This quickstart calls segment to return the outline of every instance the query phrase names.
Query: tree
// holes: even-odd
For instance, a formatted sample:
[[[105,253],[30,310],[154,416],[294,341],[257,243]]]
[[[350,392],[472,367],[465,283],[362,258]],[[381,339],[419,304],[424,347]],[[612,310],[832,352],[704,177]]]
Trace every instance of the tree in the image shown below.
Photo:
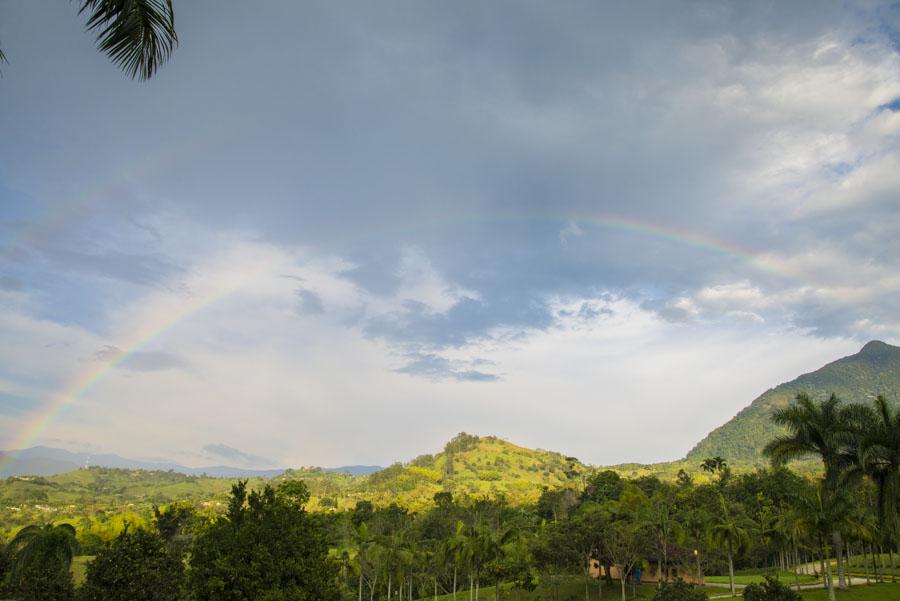
[[[377,543],[376,539],[370,532],[367,524],[363,522],[353,531],[353,541],[356,546],[356,558],[358,573],[358,601],[362,601],[363,597],[363,587],[365,581],[375,579],[373,558],[371,552]],[[374,585],[370,583],[370,592]]]
[[[831,573],[831,566],[828,539],[828,534],[835,531],[840,527],[850,514],[851,506],[845,494],[837,489],[829,488],[822,483],[818,483],[814,488],[797,497],[796,504],[800,526],[811,536],[815,539],[820,553],[820,561],[830,601],[835,601],[835,596]]]
[[[584,500],[590,500],[599,503],[618,500],[623,490],[624,483],[617,472],[610,470],[601,470],[592,474],[587,480],[583,496]]]
[[[731,472],[726,460],[720,456],[705,458],[701,464],[701,469],[713,475],[717,475],[720,484],[724,484],[729,479]]]
[[[462,521],[458,521],[454,532],[443,544],[441,553],[443,557],[451,562],[453,566],[452,587],[452,597],[454,601],[456,600],[458,586],[457,582],[459,569],[465,562],[466,558],[466,549],[468,542],[465,525]]]
[[[184,583],[184,566],[178,555],[168,549],[162,536],[143,529],[122,532],[113,542],[99,552],[94,560],[88,565],[86,579],[78,594],[79,601],[177,601],[182,598]]]
[[[17,601],[65,601],[73,597],[74,589],[70,568],[73,557],[78,547],[75,530],[70,524],[47,524],[42,526],[36,525],[26,526],[20,530],[9,544],[9,550],[11,557],[10,581]]]
[[[854,413],[833,394],[824,401],[817,403],[804,393],[798,393],[794,404],[774,412],[772,418],[775,423],[788,429],[788,433],[774,438],[764,449],[764,454],[770,457],[774,465],[783,465],[790,461],[810,455],[817,455],[822,461],[825,471],[824,484],[831,492],[837,489],[841,472],[847,465],[848,448],[854,443]],[[845,586],[843,562],[843,549],[840,531],[835,528],[831,532],[837,558],[839,586]]]
[[[675,494],[670,486],[662,486],[655,492],[642,512],[641,521],[642,525],[651,529],[654,534],[657,550],[658,576],[657,587],[662,588],[663,582],[668,582],[668,551],[672,538],[680,535],[682,531],[682,525],[676,518]]]
[[[161,65],[168,61],[178,41],[174,25],[174,12],[172,0],[80,0],[79,14],[87,13],[86,31],[96,33],[97,49],[106,54],[110,60],[132,78],[150,79]],[[0,49],[0,62],[8,62],[5,55]]]
[[[884,396],[878,396],[872,408],[857,406],[856,411],[859,416],[857,432],[858,442],[854,465],[862,473],[868,475],[875,484],[877,493],[876,500],[877,515],[882,531],[886,533],[896,542],[900,536],[900,411],[895,410]]]
[[[247,492],[245,480],[233,485],[226,516],[209,525],[198,536],[193,547],[190,578],[192,592],[198,601],[243,601],[250,599],[265,601],[337,600],[336,566],[327,559],[328,545],[322,525],[302,508],[309,494],[296,486],[288,487],[289,494],[279,494],[268,484],[262,491]]]
[[[749,543],[751,533],[756,526],[752,519],[745,515],[740,507],[733,504],[729,505],[721,495],[719,512],[713,516],[711,531],[714,538],[726,551],[729,570],[729,580],[731,595],[735,597],[734,564],[734,554]]]
[[[604,540],[604,547],[613,564],[618,567],[620,574],[621,600],[626,601],[626,579],[640,560],[640,545],[639,528],[636,524],[626,521],[619,521],[611,525]]]

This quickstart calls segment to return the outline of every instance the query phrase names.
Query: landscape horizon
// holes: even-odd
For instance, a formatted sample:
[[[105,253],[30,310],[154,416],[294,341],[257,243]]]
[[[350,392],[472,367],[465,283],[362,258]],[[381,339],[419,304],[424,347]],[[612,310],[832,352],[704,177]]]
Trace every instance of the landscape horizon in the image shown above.
[[[610,468],[644,474],[664,474],[673,479],[676,469],[699,471],[702,459],[715,455],[722,456],[737,469],[749,469],[764,466],[760,452],[771,433],[742,431],[748,428],[759,428],[760,422],[774,432],[776,427],[768,422],[768,412],[787,405],[799,391],[822,397],[834,393],[849,401],[873,400],[880,393],[900,403],[900,348],[875,339],[864,344],[858,353],[839,358],[812,372],[802,374],[790,381],[770,387],[727,422],[716,428],[695,444],[681,457],[654,463],[627,462],[618,464],[590,466],[597,468]],[[181,472],[185,474],[228,478],[262,476],[275,477],[292,468],[252,468],[228,466],[186,466],[164,460],[135,460],[108,453],[74,453],[69,450],[38,446],[24,450],[27,461],[22,461],[23,450],[0,450],[0,477],[20,475],[52,475],[87,466]],[[294,466],[304,469],[320,469],[327,472],[347,473],[354,476],[368,475],[387,466],[356,464],[347,466]],[[848,367],[852,363],[861,373],[848,373]],[[728,447],[740,438],[737,451]],[[841,367],[845,373],[833,374],[835,366]],[[405,463],[416,460],[412,457],[394,463]],[[859,384],[869,380],[869,391]],[[481,437],[498,438],[488,432]],[[744,426],[741,422],[750,422],[751,426]],[[564,453],[565,449],[558,449],[556,453]],[[755,443],[752,436],[759,436]]]
[[[0,601],[711,601],[897,601],[900,597],[900,1],[867,0],[409,1],[76,0],[68,2],[0,2]]]

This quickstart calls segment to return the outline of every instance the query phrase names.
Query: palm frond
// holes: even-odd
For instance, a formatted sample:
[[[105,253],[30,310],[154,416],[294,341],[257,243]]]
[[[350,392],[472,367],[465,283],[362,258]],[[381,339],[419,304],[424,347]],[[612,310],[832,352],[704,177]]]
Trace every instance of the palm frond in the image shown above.
[[[81,0],[80,13],[89,12],[89,17],[86,24],[87,31],[96,31],[98,49],[107,54],[111,60],[131,77],[146,80],[153,76],[157,69],[168,60],[178,42],[174,24],[174,12],[171,0]]]

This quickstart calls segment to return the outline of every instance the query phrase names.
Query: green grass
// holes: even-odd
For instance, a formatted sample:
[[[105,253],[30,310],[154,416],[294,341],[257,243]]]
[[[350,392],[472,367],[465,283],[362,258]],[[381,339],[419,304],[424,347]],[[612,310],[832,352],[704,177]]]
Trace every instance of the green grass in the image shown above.
[[[836,590],[836,597],[837,601],[897,601],[900,597],[900,584],[882,583],[883,584],[863,585],[853,586],[846,590]],[[823,588],[801,592],[804,601],[827,601],[828,597],[827,591]]]
[[[850,572],[855,576],[865,577],[866,563],[868,561],[868,569],[870,576],[874,576],[875,571],[872,562],[872,558],[871,554],[865,561],[862,555],[851,555]],[[900,558],[896,553],[893,557],[896,568],[890,566],[891,558],[889,554],[883,554],[875,557],[879,562],[879,566],[878,570],[880,574],[890,576],[900,576],[900,568],[897,564]],[[880,567],[882,559],[886,567]]]
[[[94,558],[94,556],[83,555],[85,556],[78,556],[74,557],[71,566],[71,570],[76,587],[81,585],[84,581],[86,577],[87,566]]]
[[[500,599],[505,601],[556,601],[556,590],[552,583],[544,582],[533,591],[520,591],[517,598],[516,592],[508,585],[502,585]],[[559,578],[559,601],[584,601],[585,596],[584,578],[579,576],[564,576]],[[626,596],[628,600],[647,601],[653,597],[656,592],[656,583],[645,583],[635,589],[636,595],[632,595],[632,585],[626,585]],[[621,590],[619,582],[615,580],[611,587],[603,581],[603,601],[619,601],[621,597]],[[495,601],[495,586],[481,586],[479,593],[479,601]],[[594,579],[589,585],[589,594],[592,601],[597,601],[597,583]],[[457,594],[457,601],[469,601],[469,596],[468,590],[459,590]],[[437,596],[437,601],[452,601],[452,593]],[[708,594],[716,595],[722,593],[722,589],[702,589]],[[425,596],[421,601],[431,601],[434,596]]]
[[[735,573],[735,583],[741,585],[762,582],[766,576],[774,576],[787,584],[792,585],[796,582],[796,578],[793,572],[787,571],[775,571],[771,569],[757,569],[753,570],[743,570]],[[716,575],[718,576],[706,576],[705,581],[709,583],[722,584],[729,584],[729,576]],[[799,574],[799,580],[801,584],[809,584],[817,582],[819,579],[811,575]]]

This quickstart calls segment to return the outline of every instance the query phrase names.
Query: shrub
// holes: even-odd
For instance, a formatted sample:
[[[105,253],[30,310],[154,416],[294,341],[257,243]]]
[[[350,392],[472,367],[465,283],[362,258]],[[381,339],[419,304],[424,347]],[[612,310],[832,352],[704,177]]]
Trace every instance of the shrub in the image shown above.
[[[778,580],[766,575],[764,583],[758,584],[751,584],[744,588],[743,595],[744,601],[803,601],[800,595]]]
[[[706,593],[683,581],[679,579],[672,583],[664,584],[656,593],[651,601],[707,601],[707,597]]]

